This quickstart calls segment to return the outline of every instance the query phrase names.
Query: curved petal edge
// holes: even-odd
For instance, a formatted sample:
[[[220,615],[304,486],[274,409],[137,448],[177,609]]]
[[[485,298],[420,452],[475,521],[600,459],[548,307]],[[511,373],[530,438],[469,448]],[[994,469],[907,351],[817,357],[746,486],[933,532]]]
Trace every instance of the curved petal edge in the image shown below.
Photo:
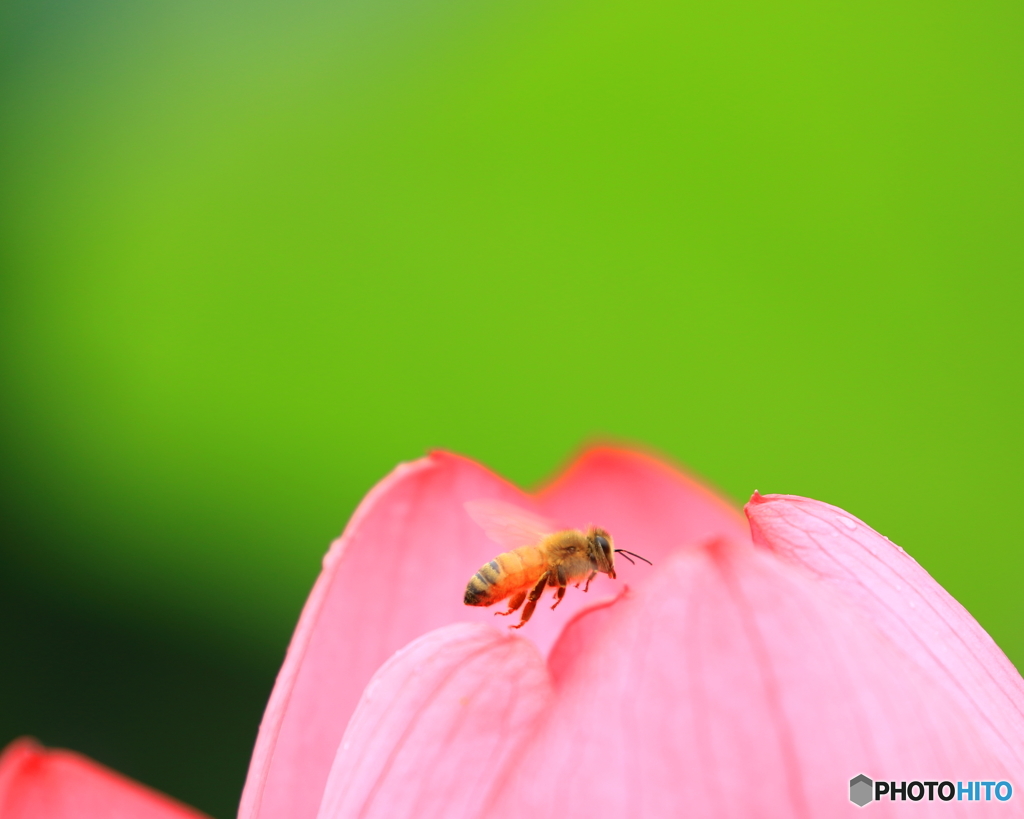
[[[754,543],[807,570],[828,587],[835,590],[951,695],[972,716],[988,747],[998,751],[1020,778],[1024,776],[1024,679],[973,616],[934,580],[907,552],[843,509],[822,502],[797,496],[755,494],[745,508]]]
[[[397,653],[373,678],[351,720],[332,767],[318,819],[341,819],[357,816],[367,819],[469,819],[485,814],[496,785],[506,767],[535,728],[536,722],[551,700],[551,687],[543,658],[531,641],[501,633],[494,628],[475,624],[456,624],[428,633]]]

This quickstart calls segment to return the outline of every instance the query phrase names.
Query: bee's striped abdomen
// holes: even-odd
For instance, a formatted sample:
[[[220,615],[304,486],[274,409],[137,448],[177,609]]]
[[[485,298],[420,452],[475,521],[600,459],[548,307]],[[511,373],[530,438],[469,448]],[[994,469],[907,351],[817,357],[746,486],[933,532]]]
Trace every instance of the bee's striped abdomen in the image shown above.
[[[472,577],[467,585],[464,597],[464,604],[474,606],[489,605],[499,599],[493,596],[494,587],[500,582],[502,571],[497,559],[486,564]]]
[[[464,597],[464,604],[474,606],[488,606],[533,586],[548,566],[540,550],[534,546],[526,546],[502,553],[486,564],[469,580]]]

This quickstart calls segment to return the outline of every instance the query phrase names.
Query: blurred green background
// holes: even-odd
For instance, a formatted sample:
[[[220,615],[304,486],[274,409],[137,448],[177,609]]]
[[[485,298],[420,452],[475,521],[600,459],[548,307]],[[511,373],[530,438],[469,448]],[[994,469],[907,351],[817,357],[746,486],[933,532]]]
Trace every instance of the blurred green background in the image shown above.
[[[754,490],[805,494],[842,505],[903,545],[981,621],[1017,665],[1024,663],[1018,497],[1022,455],[1021,307],[1024,303],[1024,6],[1019,2],[680,2],[676,0],[360,0],[240,3],[235,0],[12,0],[0,13],[0,744],[22,733],[79,750],[224,819],[233,815],[263,705],[321,555],[364,493],[397,462],[439,446],[467,453],[526,486],[542,480],[593,435],[643,443],[673,456],[741,502]]]

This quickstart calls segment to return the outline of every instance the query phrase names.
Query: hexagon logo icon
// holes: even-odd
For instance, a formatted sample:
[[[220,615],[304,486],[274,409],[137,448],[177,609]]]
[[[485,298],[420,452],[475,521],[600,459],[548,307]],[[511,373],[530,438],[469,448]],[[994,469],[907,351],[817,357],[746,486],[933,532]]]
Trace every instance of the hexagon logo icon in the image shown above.
[[[864,807],[873,800],[873,781],[865,775],[861,774],[850,780],[850,801],[859,806]]]

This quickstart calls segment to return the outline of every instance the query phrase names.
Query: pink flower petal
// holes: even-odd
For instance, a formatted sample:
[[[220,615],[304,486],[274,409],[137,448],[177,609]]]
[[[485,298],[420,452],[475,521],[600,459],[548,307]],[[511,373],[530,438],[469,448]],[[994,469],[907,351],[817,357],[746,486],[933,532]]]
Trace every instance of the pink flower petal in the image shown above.
[[[239,813],[240,819],[314,819],[339,741],[366,683],[387,658],[417,637],[440,626],[458,622],[495,623],[494,609],[463,606],[464,587],[474,572],[501,551],[465,511],[465,502],[486,499],[510,502],[534,511],[547,511],[571,524],[607,519],[623,529],[623,546],[655,559],[672,547],[713,533],[745,528],[741,516],[707,489],[647,456],[602,449],[584,455],[565,476],[539,496],[540,503],[472,461],[442,452],[400,467],[370,492],[324,560],[324,568],[303,611],[261,725]],[[555,615],[543,603],[523,634],[546,653],[574,610],[595,599],[595,589],[587,597],[572,589]],[[624,567],[622,578],[641,577],[648,566]]]
[[[794,496],[755,494],[746,509],[755,543],[806,568],[830,588],[835,589],[966,708],[988,747],[1012,764],[1019,779],[1024,779],[1024,680],[976,620],[906,552],[845,511],[825,503]]]
[[[312,819],[316,816],[334,756],[350,717],[373,673],[397,650],[432,629],[484,613],[462,605],[465,584],[476,569],[493,556],[494,547],[463,509],[464,502],[487,497],[528,504],[527,496],[473,462],[442,452],[400,466],[370,492],[324,559],[324,567],[305,606],[263,718],[241,802],[238,819]]]
[[[532,732],[537,718],[550,701],[551,689],[544,660],[532,643],[481,625],[457,624],[431,632],[398,653],[374,676],[353,716],[333,764],[318,819],[341,819],[358,816],[367,819],[454,819],[479,816],[490,801],[492,791],[506,764]]]
[[[23,739],[10,744],[0,756],[0,816],[4,819],[202,819],[202,814],[73,752],[45,749],[31,740]]]
[[[959,703],[827,589],[769,553],[754,549],[748,542],[681,550],[662,562],[648,583],[607,607],[581,616],[568,627],[549,658],[556,698],[497,795],[488,816],[572,819],[576,817],[824,817],[854,810],[848,800],[848,780],[857,774],[897,780],[1011,779],[998,755],[989,751]],[[962,816],[971,809],[962,802],[913,804],[915,815]],[[884,802],[870,807],[874,815],[904,814],[908,806]],[[998,805],[999,812],[1020,817],[1024,805],[1015,801]]]

